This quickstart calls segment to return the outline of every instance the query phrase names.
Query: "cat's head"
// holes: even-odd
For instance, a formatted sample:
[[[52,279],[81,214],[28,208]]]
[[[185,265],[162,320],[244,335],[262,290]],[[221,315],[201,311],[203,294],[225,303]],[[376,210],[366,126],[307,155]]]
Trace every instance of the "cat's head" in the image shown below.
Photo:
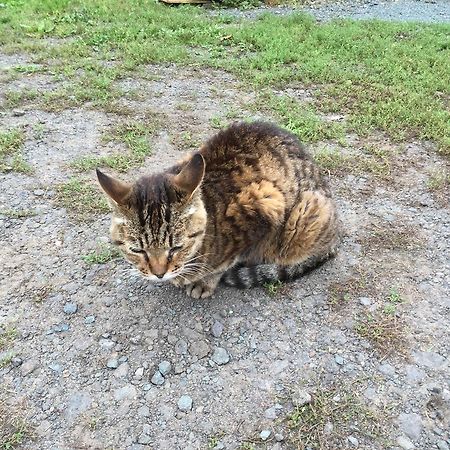
[[[143,177],[133,184],[124,183],[97,170],[98,180],[108,199],[113,211],[112,221],[110,231],[113,243],[119,247],[127,260],[136,266],[143,275],[153,281],[167,281],[194,268],[196,263],[195,258],[204,237],[207,218],[205,209],[199,189],[205,172],[205,162],[202,156],[197,153],[175,174],[165,173]]]

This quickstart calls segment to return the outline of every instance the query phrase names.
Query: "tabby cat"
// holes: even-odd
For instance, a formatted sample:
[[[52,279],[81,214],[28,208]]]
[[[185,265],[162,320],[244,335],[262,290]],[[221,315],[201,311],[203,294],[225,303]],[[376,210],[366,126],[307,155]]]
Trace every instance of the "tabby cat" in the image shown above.
[[[324,262],[335,253],[339,240],[338,223],[335,206],[328,186],[311,158],[294,135],[269,123],[256,122],[252,123],[236,123],[214,136],[195,153],[164,172],[142,177],[133,184],[128,184],[97,171],[99,183],[107,195],[113,208],[111,231],[112,240],[122,251],[126,259],[137,267],[144,277],[152,281],[167,281],[186,288],[187,294],[195,298],[205,298],[212,294],[221,280],[231,286],[246,288],[267,282],[294,279]]]

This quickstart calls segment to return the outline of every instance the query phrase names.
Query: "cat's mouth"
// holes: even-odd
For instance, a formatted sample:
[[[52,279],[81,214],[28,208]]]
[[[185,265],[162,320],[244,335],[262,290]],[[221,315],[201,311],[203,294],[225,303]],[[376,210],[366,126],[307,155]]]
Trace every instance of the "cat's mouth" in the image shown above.
[[[154,283],[161,284],[162,284],[169,281],[173,279],[177,276],[177,274],[171,273],[167,273],[162,277],[161,278],[156,276],[152,274],[147,274],[141,273],[142,276],[146,279]]]

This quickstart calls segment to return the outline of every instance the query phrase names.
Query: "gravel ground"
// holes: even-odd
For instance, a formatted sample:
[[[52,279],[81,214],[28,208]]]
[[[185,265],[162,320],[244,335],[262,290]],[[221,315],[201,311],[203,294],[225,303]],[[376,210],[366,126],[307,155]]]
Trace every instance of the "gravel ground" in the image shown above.
[[[101,215],[81,224],[55,202],[55,185],[73,175],[67,164],[80,155],[103,154],[114,149],[100,137],[121,117],[84,107],[57,113],[42,111],[31,103],[18,111],[2,106],[2,127],[22,126],[26,135],[24,155],[35,171],[32,175],[0,174],[0,261],[1,325],[16,330],[0,347],[1,402],[6,402],[8,418],[24,415],[33,437],[20,447],[33,450],[112,449],[299,449],[297,429],[288,420],[295,408],[316,401],[332,389],[332,404],[337,416],[324,409],[318,419],[325,449],[448,449],[450,444],[449,332],[450,328],[450,215],[447,193],[431,193],[428,186],[429,174],[446,166],[431,143],[411,141],[395,148],[384,136],[372,135],[370,143],[397,151],[387,180],[363,173],[341,173],[330,176],[346,231],[340,256],[314,273],[273,293],[263,288],[242,291],[221,287],[212,299],[195,302],[173,287],[151,285],[131,275],[127,264],[119,259],[102,264],[88,265],[81,257],[108,240],[109,215]],[[194,145],[186,136],[201,140],[214,132],[211,120],[238,109],[244,117],[255,93],[244,90],[230,75],[217,71],[148,66],[146,79],[125,79],[120,87],[141,92],[138,98],[121,100],[138,118],[144,109],[164,113],[166,118],[152,143],[155,153],[133,175],[166,167]],[[35,74],[2,84],[5,89],[22,84],[44,90],[56,87],[47,75]],[[0,55],[2,68],[27,63],[26,57]],[[364,333],[378,316],[394,326],[371,329],[381,340]],[[36,210],[34,217],[13,218],[6,210]],[[347,136],[349,152],[363,145],[356,136]],[[366,423],[376,424],[377,433],[368,433]],[[329,116],[327,120],[342,120],[343,116]]]
[[[232,15],[237,17],[254,18],[264,13],[269,12],[279,15],[286,15],[295,12],[305,12],[311,14],[320,21],[325,21],[337,18],[368,19],[377,19],[399,21],[416,21],[433,23],[440,22],[450,22],[450,2],[447,0],[394,0],[386,1],[371,0],[367,1],[357,1],[343,2],[304,7],[300,6],[295,8],[291,7],[267,7],[255,8],[250,10],[228,9],[224,12],[220,12],[214,11],[213,14],[223,14]]]

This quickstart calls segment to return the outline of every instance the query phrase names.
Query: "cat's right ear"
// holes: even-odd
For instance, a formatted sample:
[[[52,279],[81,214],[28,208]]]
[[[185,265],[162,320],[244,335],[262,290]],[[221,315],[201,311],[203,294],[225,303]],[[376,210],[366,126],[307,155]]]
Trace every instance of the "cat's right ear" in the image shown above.
[[[105,174],[98,169],[96,169],[97,177],[100,184],[102,188],[109,198],[113,200],[117,205],[122,206],[126,205],[132,190],[132,186],[129,184],[113,178]]]

